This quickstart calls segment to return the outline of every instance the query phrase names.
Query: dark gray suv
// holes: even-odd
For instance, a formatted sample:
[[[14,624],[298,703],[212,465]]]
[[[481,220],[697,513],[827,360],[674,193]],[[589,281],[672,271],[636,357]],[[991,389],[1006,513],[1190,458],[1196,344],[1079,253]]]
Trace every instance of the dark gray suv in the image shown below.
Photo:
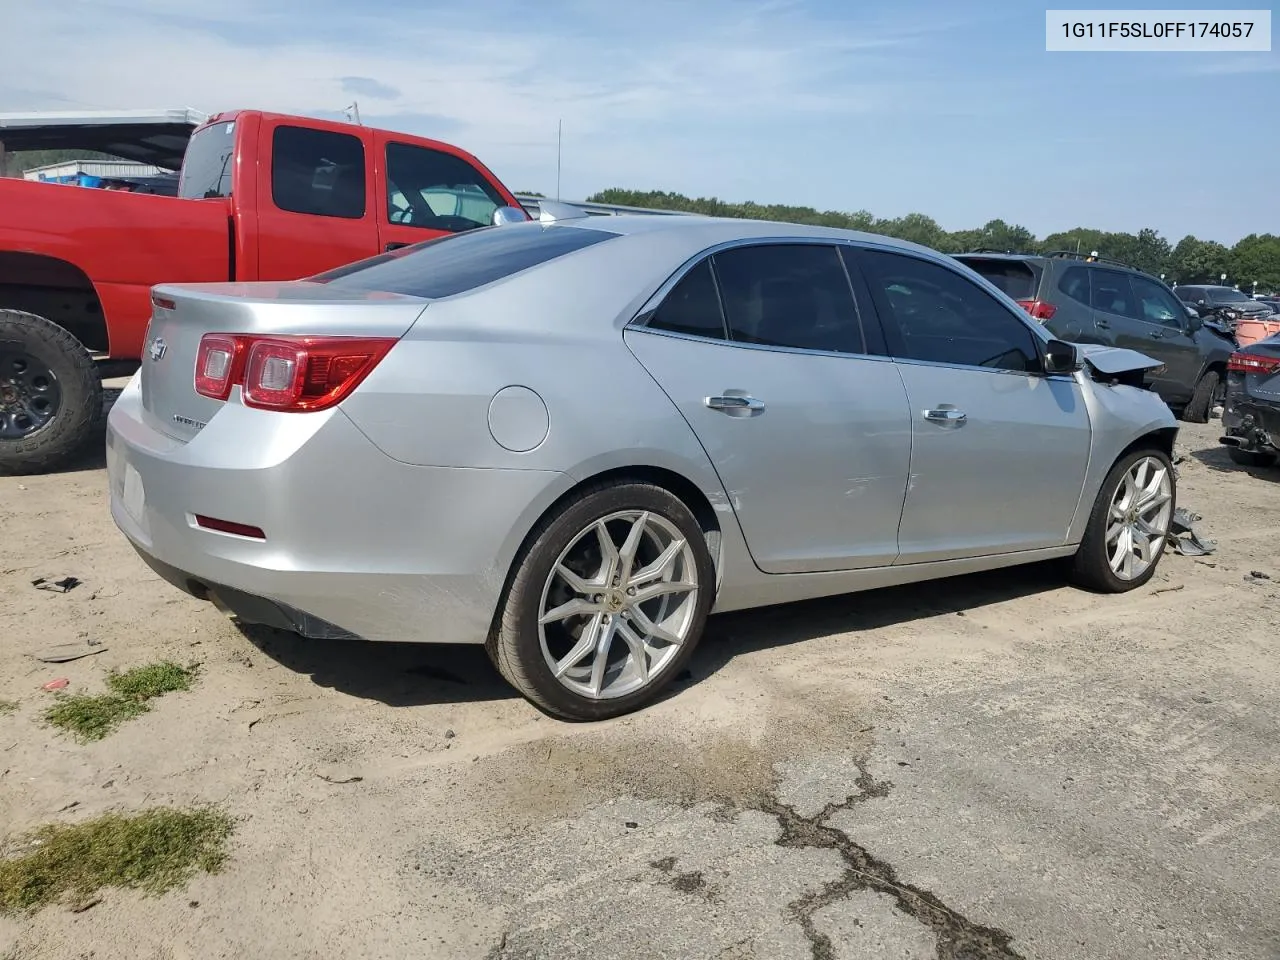
[[[1227,362],[1234,347],[1233,341],[1205,326],[1164,283],[1150,275],[1116,261],[1068,252],[1038,255],[978,251],[954,257],[1009,295],[1061,340],[1102,344],[1136,350],[1162,362],[1164,369],[1153,372],[1150,385],[1184,421],[1206,423],[1214,406],[1222,400]]]

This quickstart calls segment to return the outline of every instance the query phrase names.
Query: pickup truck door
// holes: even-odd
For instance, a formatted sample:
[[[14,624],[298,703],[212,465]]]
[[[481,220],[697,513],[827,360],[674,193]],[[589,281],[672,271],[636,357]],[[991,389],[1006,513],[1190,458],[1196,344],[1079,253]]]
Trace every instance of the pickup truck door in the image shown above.
[[[492,224],[493,213],[498,208],[516,202],[501,187],[496,179],[468,156],[446,144],[400,136],[384,131],[376,131],[373,138],[379,172],[376,192],[377,214],[380,250],[387,250]]]
[[[257,219],[258,241],[258,280],[286,280],[304,278],[379,253],[373,177],[372,133],[365,128],[319,122],[305,125],[297,121],[264,119],[259,139]]]

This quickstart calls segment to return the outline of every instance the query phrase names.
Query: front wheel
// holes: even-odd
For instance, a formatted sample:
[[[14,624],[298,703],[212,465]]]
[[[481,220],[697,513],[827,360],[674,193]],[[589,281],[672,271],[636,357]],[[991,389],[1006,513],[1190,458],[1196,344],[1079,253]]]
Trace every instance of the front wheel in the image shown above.
[[[1225,392],[1222,388],[1222,378],[1219,370],[1211,369],[1201,377],[1195,388],[1191,399],[1184,409],[1182,419],[1192,423],[1207,423],[1215,405],[1220,402]]]
[[[1081,543],[1073,561],[1072,578],[1078,585],[1101,592],[1118,593],[1135,589],[1150,580],[1166,547],[1176,504],[1176,479],[1169,456],[1156,448],[1130,452],[1116,463],[1102,484]]]
[[[667,490],[647,483],[615,482],[590,488],[542,523],[518,560],[487,648],[501,675],[535,705],[568,720],[597,720],[628,713],[654,700],[690,658],[702,632],[714,593],[714,568],[703,531],[688,506]]]
[[[75,458],[90,440],[103,408],[102,384],[90,354],[72,334],[41,316],[12,310],[0,310],[0,474],[37,474],[60,468]]]

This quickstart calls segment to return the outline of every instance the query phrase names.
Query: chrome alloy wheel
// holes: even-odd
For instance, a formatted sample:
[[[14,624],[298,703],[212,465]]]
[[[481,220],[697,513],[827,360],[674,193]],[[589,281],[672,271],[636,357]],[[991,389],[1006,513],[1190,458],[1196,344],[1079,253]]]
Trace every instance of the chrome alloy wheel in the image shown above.
[[[1156,559],[1169,533],[1172,517],[1172,481],[1169,470],[1161,461],[1153,457],[1143,457],[1130,466],[1117,487],[1110,506],[1105,541],[1109,566],[1116,577],[1125,581],[1134,580],[1144,574]]]
[[[562,685],[578,695],[595,700],[618,698],[639,690],[661,675],[687,640],[697,613],[698,572],[693,550],[674,523],[651,511],[633,510],[613,513],[592,523],[573,537],[553,566],[541,594],[538,627],[541,650],[548,667]]]

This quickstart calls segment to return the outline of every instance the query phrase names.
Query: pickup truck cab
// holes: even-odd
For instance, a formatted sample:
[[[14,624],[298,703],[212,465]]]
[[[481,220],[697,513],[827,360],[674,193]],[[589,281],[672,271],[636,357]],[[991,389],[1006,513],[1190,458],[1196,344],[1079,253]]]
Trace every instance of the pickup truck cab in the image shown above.
[[[474,156],[447,143],[353,124],[254,111],[235,111],[212,115],[190,131],[181,163],[177,198],[0,178],[0,473],[39,473],[67,464],[91,438],[101,414],[102,391],[96,360],[139,361],[151,309],[150,288],[158,283],[300,279],[404,245],[490,225],[497,219],[527,216],[516,197]],[[23,140],[0,123],[0,139],[11,149]]]

